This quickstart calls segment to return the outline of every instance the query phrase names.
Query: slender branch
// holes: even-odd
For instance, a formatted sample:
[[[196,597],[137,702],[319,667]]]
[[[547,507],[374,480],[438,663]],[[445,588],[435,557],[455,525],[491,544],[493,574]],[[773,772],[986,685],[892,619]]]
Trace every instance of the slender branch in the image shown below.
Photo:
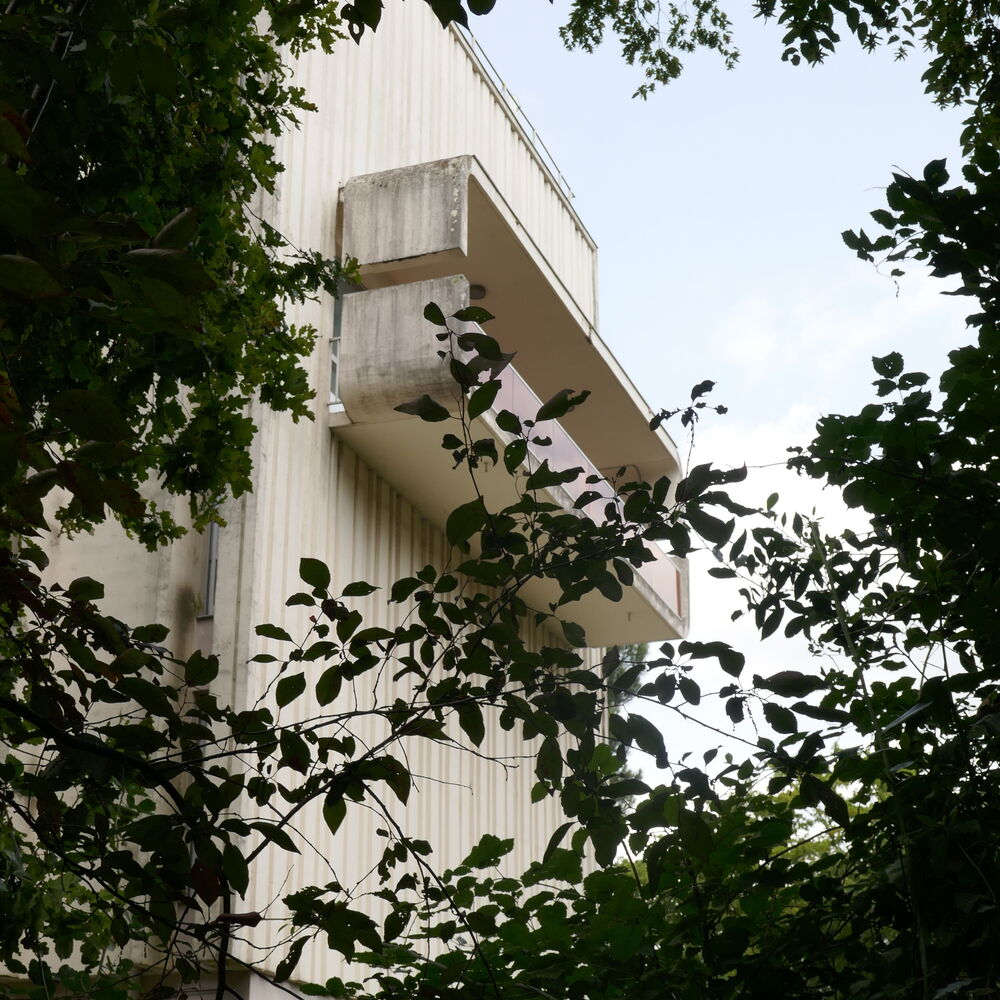
[[[487,972],[495,996],[500,1000],[501,994],[492,967],[483,952],[478,936],[472,927],[464,910],[455,903],[453,896],[441,878],[431,865],[410,847],[408,838],[385,804],[377,794],[368,789],[368,793],[380,807],[383,817],[393,828],[402,845],[406,848],[415,862],[435,883],[448,901],[449,907],[462,923],[469,934],[476,954]]]
[[[86,739],[63,730],[26,706],[9,697],[0,695],[0,706],[21,720],[28,722],[62,748],[99,756],[117,763],[142,776],[165,791],[181,816],[186,818],[188,814],[187,804],[173,784],[148,762],[131,756],[96,739]]]
[[[834,604],[837,618],[848,654],[854,665],[858,682],[874,733],[887,784],[887,790],[900,837],[901,859],[916,930],[924,1000],[929,997],[930,981],[926,935],[921,914],[914,871],[910,840],[903,813],[897,798],[893,793],[894,782],[888,756],[885,732],[876,717],[873,703],[865,674],[865,661],[854,643],[850,630],[845,608],[837,591],[825,546],[820,536],[818,524],[812,523],[812,544],[822,563],[827,582],[827,588]]]
[[[221,925],[221,932],[217,948],[217,980],[215,1000],[223,1000],[228,988],[227,983],[227,969],[232,919],[218,921]],[[224,886],[222,898],[223,915],[232,916],[232,894],[228,882],[224,875],[220,875],[220,880]]]

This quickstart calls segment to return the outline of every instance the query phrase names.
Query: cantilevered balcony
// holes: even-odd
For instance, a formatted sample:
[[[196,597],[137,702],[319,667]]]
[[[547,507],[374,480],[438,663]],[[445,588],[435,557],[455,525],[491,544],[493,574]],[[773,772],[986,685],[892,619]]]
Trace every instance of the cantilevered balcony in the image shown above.
[[[558,423],[550,422],[539,430],[553,442],[529,455],[528,464],[547,459],[553,468],[583,467],[587,474],[609,475],[626,466],[629,479],[679,478],[679,462],[669,436],[648,430],[649,411],[592,326],[593,247],[570,228],[563,259],[573,260],[575,244],[580,264],[564,283],[472,156],[360,177],[348,183],[343,191],[342,250],[359,258],[366,290],[343,297],[338,359],[339,405],[331,420],[336,432],[433,522],[443,524],[452,509],[470,498],[470,483],[441,447],[442,427],[399,414],[394,408],[425,393],[455,410],[457,387],[438,355],[437,329],[422,318],[424,305],[435,300],[447,316],[469,304],[470,281],[486,289],[480,304],[496,315],[487,331],[517,357],[502,377],[503,389],[492,411],[477,419],[476,433],[507,439],[494,420],[502,408],[531,418],[543,400],[566,388],[591,390],[591,399]],[[565,610],[586,628],[588,643],[595,646],[672,638],[684,634],[687,616],[687,565],[653,548],[654,560],[643,567],[619,604],[593,593]],[[488,502],[499,507],[516,499],[515,486],[502,469],[483,474],[480,483]],[[541,583],[525,598],[542,607],[558,595]],[[580,486],[553,490],[553,499],[569,507],[584,487]]]

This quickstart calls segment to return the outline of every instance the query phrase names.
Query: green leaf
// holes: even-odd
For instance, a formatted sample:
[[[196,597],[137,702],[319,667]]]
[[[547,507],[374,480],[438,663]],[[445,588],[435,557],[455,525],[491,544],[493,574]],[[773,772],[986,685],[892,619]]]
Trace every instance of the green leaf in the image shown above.
[[[390,595],[390,601],[394,603],[400,603],[406,600],[422,585],[420,580],[415,577],[409,577],[398,580],[392,584]]]
[[[763,713],[768,723],[776,732],[784,734],[792,734],[798,731],[797,721],[794,713],[787,708],[771,703],[764,703],[763,708]]]
[[[336,626],[336,630],[338,638],[345,643],[352,637],[363,620],[361,613],[356,610],[352,610],[338,619]]]
[[[201,900],[210,906],[221,896],[221,883],[217,873],[201,861],[197,859],[192,866],[189,879],[189,883]]]
[[[552,470],[549,466],[548,459],[545,459],[528,477],[525,483],[525,489],[529,491],[548,488],[552,486],[561,485],[574,481],[584,470],[578,467],[569,470],[561,471]]]
[[[460,24],[464,27],[468,28],[468,18],[460,0],[427,0],[442,26],[447,27],[453,22]]]
[[[368,772],[371,776],[385,781],[401,803],[405,805],[408,799],[412,785],[410,772],[402,763],[391,757],[382,757],[368,763]]]
[[[304,557],[299,561],[299,577],[306,583],[316,589],[327,591],[331,582],[331,574],[327,565],[319,559]]]
[[[700,704],[701,694],[699,685],[691,678],[686,676],[679,677],[677,686],[680,691],[682,696],[689,704],[696,705]]]
[[[792,709],[798,714],[821,721],[844,725],[850,723],[851,717],[849,713],[839,709],[821,706],[814,706],[802,701],[793,704]]]
[[[760,635],[761,639],[766,639],[776,631],[780,625],[784,615],[784,609],[780,606],[772,611],[763,621],[760,626]]]
[[[142,41],[136,47],[136,58],[139,76],[145,86],[153,93],[172,101],[176,96],[179,73],[176,62],[164,49],[150,41]],[[176,242],[162,245],[177,246]]]
[[[454,545],[467,542],[473,535],[483,527],[487,519],[487,514],[482,498],[477,498],[458,507],[448,516],[445,527],[449,544]]]
[[[84,602],[90,602],[102,599],[105,595],[104,585],[88,576],[84,576],[73,580],[67,588],[67,595],[73,600]]]
[[[26,299],[52,298],[63,294],[63,288],[55,278],[38,262],[25,256],[12,254],[0,254],[0,289]]]
[[[718,476],[709,463],[696,466],[690,470],[689,474],[677,485],[676,498],[679,502],[693,499],[701,495],[710,487],[716,484]]]
[[[339,693],[342,685],[342,669],[340,665],[333,665],[325,670],[317,682],[315,690],[317,701],[322,706],[326,706],[335,700]]]
[[[410,415],[414,415],[427,422],[439,422],[450,418],[450,413],[446,408],[435,401],[429,395],[425,394],[415,400],[398,405],[394,410]]]
[[[571,621],[561,621],[561,626],[564,637],[569,646],[575,649],[586,648],[587,643],[585,631],[581,625]]]
[[[197,687],[207,685],[217,677],[219,672],[219,662],[216,656],[205,656],[197,650],[188,660],[185,666],[185,681],[188,685]]]
[[[771,847],[786,843],[792,835],[793,829],[792,822],[786,819],[773,818],[766,820],[752,831],[756,842],[762,846]]]
[[[701,816],[687,809],[682,809],[679,814],[677,823],[679,838],[685,850],[699,860],[707,861],[711,854],[713,843],[711,830]]]
[[[573,821],[561,824],[553,833],[549,840],[541,860],[543,865],[549,861],[555,851],[559,846],[565,835],[573,827]]]
[[[725,522],[698,507],[690,507],[687,511],[687,518],[692,528],[705,539],[716,546],[725,545],[731,537],[735,527],[735,520]]]
[[[721,668],[728,674],[737,678],[741,673],[746,663],[745,655],[727,646],[725,649],[720,649],[718,653],[718,658]]]
[[[796,671],[789,670],[779,672],[767,678],[754,677],[754,681],[757,687],[771,691],[783,697],[794,697],[801,698],[815,691],[824,689],[828,686],[826,681],[821,677],[807,675]]]
[[[430,302],[425,307],[423,311],[423,316],[425,320],[437,326],[446,327],[447,323],[443,312],[436,302]]]
[[[834,821],[844,828],[850,824],[850,815],[847,803],[829,784],[822,782],[822,787],[819,794],[822,803],[826,811]]]
[[[282,729],[279,740],[280,750],[280,763],[282,767],[288,767],[302,774],[306,774],[311,760],[311,754],[308,746],[300,734],[292,729]]]
[[[184,250],[169,248],[154,248],[135,249],[123,255],[122,262],[125,266],[136,273],[162,281],[186,295],[194,295],[213,290],[217,285],[200,262]]]
[[[390,942],[396,939],[402,934],[405,929],[409,919],[409,914],[402,910],[392,910],[387,915],[383,924],[383,938],[386,942]]]
[[[459,310],[453,314],[453,318],[462,322],[469,322],[478,324],[482,324],[488,322],[494,318],[493,314],[481,307],[473,306],[469,306]]]
[[[586,390],[574,396],[572,389],[562,389],[553,396],[539,408],[534,418],[536,423],[551,419],[559,419],[564,416],[577,406],[583,403],[590,396],[590,391]]]
[[[637,746],[642,750],[654,757],[658,762],[667,756],[663,736],[659,729],[651,722],[642,716],[635,714],[630,714],[627,723],[628,731]]]
[[[275,689],[276,700],[279,707],[284,707],[304,692],[306,685],[305,674],[300,672],[281,678],[278,682]]]
[[[352,7],[354,18],[359,19],[366,25],[374,31],[379,26],[381,19],[383,7],[383,0],[354,0]]]
[[[293,973],[300,959],[302,951],[309,939],[308,937],[300,937],[293,942],[286,956],[279,963],[276,969],[274,979],[278,983],[285,982]]]
[[[496,867],[513,848],[514,844],[514,839],[502,839],[490,834],[485,834],[461,864],[465,867],[478,868]]]
[[[232,843],[227,843],[223,850],[223,872],[230,885],[241,897],[245,895],[249,884],[249,869],[243,853]]]
[[[343,793],[335,790],[328,793],[324,801],[323,818],[331,834],[336,834],[346,815],[347,806]]]
[[[512,475],[524,464],[524,460],[528,457],[528,442],[521,438],[516,438],[503,449],[503,460],[504,468]]]
[[[140,495],[136,489],[121,481],[109,478],[104,480],[99,484],[104,500],[112,510],[129,517],[141,517],[146,509],[146,500]]]
[[[471,395],[468,405],[468,418],[473,420],[491,408],[501,387],[499,379],[493,379],[478,387]]]
[[[608,798],[613,798],[628,797],[648,794],[651,791],[650,786],[640,779],[626,779],[621,781],[612,783],[603,787],[602,794]]]
[[[480,746],[485,736],[485,725],[481,708],[474,700],[459,705],[457,709],[460,726],[475,746]]]
[[[561,750],[556,737],[548,736],[542,742],[536,761],[535,773],[539,780],[548,781],[554,784],[561,780],[563,768],[563,759]]]
[[[7,114],[0,114],[0,151],[27,162],[30,158],[27,146],[22,135],[11,119],[14,113],[7,110]],[[24,122],[17,116],[22,126]]]
[[[134,432],[115,403],[100,393],[81,389],[71,389],[58,394],[50,404],[50,411],[73,432],[82,437],[98,441],[111,442],[133,438]]]
[[[290,853],[301,853],[285,829],[275,824],[262,821],[249,823],[250,827],[260,833],[269,842]]]
[[[292,638],[286,630],[276,625],[267,623],[256,626],[255,631],[258,636],[286,642],[293,642]]]
[[[193,239],[196,233],[199,215],[198,208],[187,208],[172,218],[153,239],[152,246],[158,248],[185,249]]]
[[[898,352],[892,352],[884,357],[872,357],[872,363],[873,367],[877,374],[885,378],[894,378],[901,374],[903,370],[904,362],[903,356]]]
[[[347,585],[342,592],[341,597],[363,597],[375,592],[378,588],[364,581],[356,581]]]
[[[150,643],[154,644],[163,642],[169,634],[169,629],[165,626],[157,623],[153,623],[135,628],[132,632],[132,638],[134,642]]]
[[[497,415],[496,421],[499,428],[511,434],[521,434],[523,429],[520,418],[508,410],[501,410]]]

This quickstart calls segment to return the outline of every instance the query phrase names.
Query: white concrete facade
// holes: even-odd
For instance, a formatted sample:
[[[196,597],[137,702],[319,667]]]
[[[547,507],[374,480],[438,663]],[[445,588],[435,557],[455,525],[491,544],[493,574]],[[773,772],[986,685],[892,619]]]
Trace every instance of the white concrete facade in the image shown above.
[[[459,469],[447,490],[409,466],[419,444],[420,423],[391,409],[406,397],[454,391],[438,369],[431,327],[419,319],[427,281],[446,307],[466,304],[469,281],[486,286],[485,307],[498,315],[488,331],[517,352],[520,376],[542,400],[563,387],[595,390],[594,417],[575,413],[565,428],[598,469],[629,464],[648,478],[679,471],[670,438],[645,428],[650,413],[597,333],[596,246],[458,30],[443,31],[424,3],[393,4],[378,32],[357,46],[344,41],[332,57],[312,52],[298,63],[297,78],[320,110],[277,144],[285,169],[274,196],[261,198],[260,213],[297,246],[360,256],[367,290],[348,297],[357,319],[343,323],[344,415],[331,423],[328,406],[334,304],[327,300],[297,308],[293,320],[317,328],[317,348],[307,365],[316,393],[314,421],[297,423],[257,406],[253,493],[227,505],[220,541],[214,618],[199,621],[205,547],[196,535],[156,554],[145,554],[113,527],[72,543],[54,541],[51,575],[65,582],[96,563],[119,568],[106,573],[109,610],[132,624],[159,620],[173,628],[169,642],[181,656],[210,642],[222,663],[218,694],[235,706],[255,703],[270,679],[267,665],[247,663],[256,652],[281,652],[253,634],[256,624],[273,621],[299,636],[307,630],[307,610],[285,607],[286,597],[300,588],[297,569],[303,555],[322,559],[332,568],[334,591],[357,579],[384,588],[355,603],[370,623],[393,627],[403,611],[384,602],[389,584],[429,563],[443,568],[450,560],[434,495],[466,499]],[[508,774],[492,763],[428,745],[409,759],[413,772],[442,780],[421,780],[406,813],[407,828],[435,845],[434,863],[443,867],[462,858],[483,833],[516,837],[514,869],[540,855],[561,816],[554,800],[531,806],[527,793],[535,779],[528,765]],[[373,867],[382,849],[374,816],[358,807],[332,839],[318,809],[305,812],[297,828],[318,850],[292,859],[276,851],[257,862],[244,908],[281,916],[279,897],[301,886],[338,880],[347,886]],[[663,581],[639,584],[634,615],[605,607],[588,610],[596,635],[620,642],[671,638],[684,633],[687,615],[686,566],[669,563]],[[295,978],[320,982],[342,971],[337,957],[314,947],[306,952]],[[516,740],[498,732],[484,749],[503,755],[519,752]],[[275,939],[270,921],[244,935],[259,946]],[[401,304],[417,310],[412,328],[393,325]],[[363,303],[362,297],[391,289],[396,298]],[[309,706],[295,702],[282,712],[295,711],[305,718]],[[265,996],[263,982],[242,995]],[[384,680],[378,696],[391,696],[391,681]]]

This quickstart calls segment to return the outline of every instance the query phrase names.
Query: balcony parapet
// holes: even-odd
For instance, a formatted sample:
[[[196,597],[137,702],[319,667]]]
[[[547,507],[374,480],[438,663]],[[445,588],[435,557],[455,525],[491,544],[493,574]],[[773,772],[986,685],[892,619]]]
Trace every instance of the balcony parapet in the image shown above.
[[[672,440],[662,428],[649,432],[651,411],[596,331],[595,250],[568,221],[542,239],[527,229],[475,156],[462,156],[352,178],[342,191],[342,250],[358,258],[366,288],[375,289],[462,274],[485,296],[477,302],[496,316],[489,331],[508,351],[516,351],[518,368],[539,396],[546,400],[565,387],[591,390],[593,404],[568,414],[565,428],[585,449],[599,469],[632,466],[638,477],[651,482],[664,474],[679,480],[679,459]],[[557,271],[539,245],[563,242],[568,270]]]
[[[528,446],[529,472],[546,460],[553,469],[581,468],[583,472],[574,481],[564,484],[561,489],[574,506],[584,492],[593,492],[600,495],[584,505],[583,509],[618,499],[617,493],[603,473],[596,468],[584,451],[573,439],[557,419],[536,424]],[[649,544],[646,549],[654,558],[636,571],[655,595],[664,602],[678,622],[685,619],[686,562],[666,553],[657,544]],[[522,419],[531,419],[543,403],[511,363],[500,374],[501,389],[487,416],[496,435],[503,435],[495,422],[500,411],[507,410]],[[550,442],[544,446],[534,442],[536,438],[546,439]]]
[[[447,405],[456,399],[457,385],[439,356],[441,345],[433,336],[441,330],[422,318],[425,306],[431,301],[437,302],[447,316],[468,305],[469,283],[462,275],[444,278],[411,283],[347,295],[342,300],[342,331],[340,353],[339,396],[351,421],[355,423],[380,423],[407,419],[394,408],[425,393]]]

